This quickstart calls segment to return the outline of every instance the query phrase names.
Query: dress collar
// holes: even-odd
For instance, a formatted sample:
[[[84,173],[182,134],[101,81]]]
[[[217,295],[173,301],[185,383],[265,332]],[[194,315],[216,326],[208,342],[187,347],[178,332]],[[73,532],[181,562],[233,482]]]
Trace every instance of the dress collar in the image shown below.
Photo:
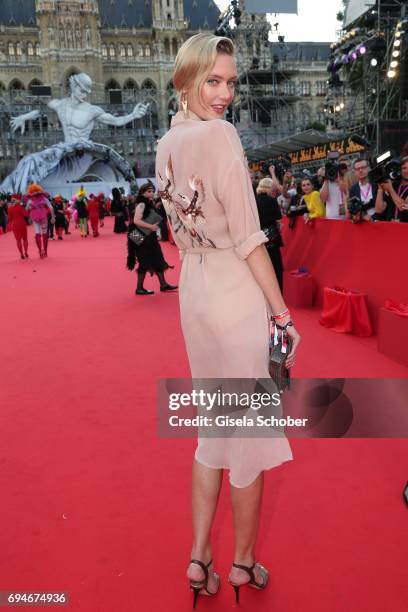
[[[179,111],[172,117],[171,122],[171,127],[180,123],[192,120],[198,121],[202,121],[201,118],[194,113],[190,110],[188,110],[188,114],[189,118],[185,119],[183,111]]]

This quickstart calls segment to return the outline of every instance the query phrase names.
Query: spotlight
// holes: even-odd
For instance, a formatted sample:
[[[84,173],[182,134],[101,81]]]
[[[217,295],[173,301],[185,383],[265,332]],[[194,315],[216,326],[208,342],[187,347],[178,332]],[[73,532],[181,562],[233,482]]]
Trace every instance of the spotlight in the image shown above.
[[[344,109],[345,105],[343,102],[340,104],[340,108],[343,109]]]
[[[391,78],[395,78],[396,74],[396,71],[391,69],[387,72],[387,77],[393,79]]]
[[[401,40],[397,39],[395,40],[394,41],[394,47],[399,47],[401,44]]]
[[[371,62],[371,66],[373,67],[376,67],[378,64],[378,60],[376,58],[372,58],[370,64]]]
[[[339,105],[338,104],[335,108],[335,109],[338,113],[341,109],[341,106]]]
[[[401,31],[396,31],[395,33],[395,37],[398,38],[402,37],[401,36]]]
[[[393,69],[398,67],[399,63],[397,60],[392,60],[390,64],[390,68]]]
[[[351,55],[352,59],[355,60],[357,59],[357,54],[354,50]]]
[[[366,53],[366,48],[363,44],[359,49],[360,54],[362,55]]]
[[[400,52],[397,50],[396,50],[392,52],[392,56],[395,58],[399,57],[400,56]]]

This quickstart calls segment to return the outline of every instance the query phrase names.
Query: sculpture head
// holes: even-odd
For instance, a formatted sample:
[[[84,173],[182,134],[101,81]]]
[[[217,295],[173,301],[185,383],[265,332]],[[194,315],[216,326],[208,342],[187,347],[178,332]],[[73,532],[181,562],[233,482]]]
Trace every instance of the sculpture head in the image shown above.
[[[81,102],[85,100],[87,96],[91,91],[92,87],[92,80],[87,74],[83,73],[74,74],[69,78],[71,92],[72,96],[79,102]]]

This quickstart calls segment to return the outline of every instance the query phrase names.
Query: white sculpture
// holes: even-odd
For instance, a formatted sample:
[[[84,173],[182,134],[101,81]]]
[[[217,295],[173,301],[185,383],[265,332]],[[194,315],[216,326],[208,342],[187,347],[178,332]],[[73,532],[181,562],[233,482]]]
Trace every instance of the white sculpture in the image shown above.
[[[86,98],[91,91],[92,81],[89,76],[83,73],[70,76],[70,97],[48,101],[48,107],[56,112],[64,133],[64,142],[52,146],[40,152],[28,155],[21,160],[14,172],[7,177],[0,186],[0,191],[24,193],[30,182],[40,182],[50,174],[58,165],[64,157],[78,151],[101,151],[110,158],[115,160],[116,166],[127,168],[127,163],[114,151],[104,145],[93,143],[89,138],[96,124],[119,126],[123,126],[135,119],[144,117],[150,104],[137,104],[130,114],[118,117],[106,112],[101,108],[87,102]],[[10,119],[13,133],[19,129],[24,133],[26,120],[36,120],[42,114],[38,109]],[[72,159],[70,163],[72,169]]]

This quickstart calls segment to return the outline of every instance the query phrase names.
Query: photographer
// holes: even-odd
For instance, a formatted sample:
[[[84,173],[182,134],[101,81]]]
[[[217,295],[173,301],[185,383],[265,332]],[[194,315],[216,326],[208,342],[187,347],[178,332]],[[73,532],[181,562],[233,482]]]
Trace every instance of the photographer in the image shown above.
[[[285,165],[279,164],[277,170],[274,164],[271,164],[268,169],[275,187],[279,192],[279,195],[277,199],[279,206],[285,214],[289,208],[292,196],[296,194],[296,190],[291,188],[293,177],[292,170]]]
[[[376,202],[376,215],[380,220],[389,221],[393,219],[402,222],[408,222],[408,157],[404,157],[401,162],[401,180],[394,183],[390,180],[379,184]]]
[[[281,211],[276,197],[277,193],[273,180],[269,178],[264,178],[258,183],[256,201],[260,222],[261,228],[270,241],[265,245],[273,266],[281,291],[283,288],[283,264],[280,250],[283,245],[280,230],[280,221],[282,217]]]
[[[375,205],[377,196],[377,186],[369,182],[368,175],[370,170],[368,161],[365,159],[359,159],[354,162],[354,170],[358,179],[358,181],[349,189],[349,198],[350,200],[354,199],[353,206],[350,212],[353,222],[358,222],[363,220],[372,221],[376,211]],[[361,204],[356,207],[354,203],[358,201]]]
[[[297,216],[303,216],[308,213],[308,210],[305,202],[304,201],[304,196],[301,185],[302,181],[297,179],[296,184],[295,194],[291,198],[289,208],[286,214],[289,219],[289,228],[292,229],[295,227],[296,221]]]
[[[326,218],[331,219],[344,220],[346,217],[346,211],[347,191],[340,175],[341,168],[336,163],[328,162],[325,168],[325,173],[323,185],[320,191],[321,200],[326,204]]]

